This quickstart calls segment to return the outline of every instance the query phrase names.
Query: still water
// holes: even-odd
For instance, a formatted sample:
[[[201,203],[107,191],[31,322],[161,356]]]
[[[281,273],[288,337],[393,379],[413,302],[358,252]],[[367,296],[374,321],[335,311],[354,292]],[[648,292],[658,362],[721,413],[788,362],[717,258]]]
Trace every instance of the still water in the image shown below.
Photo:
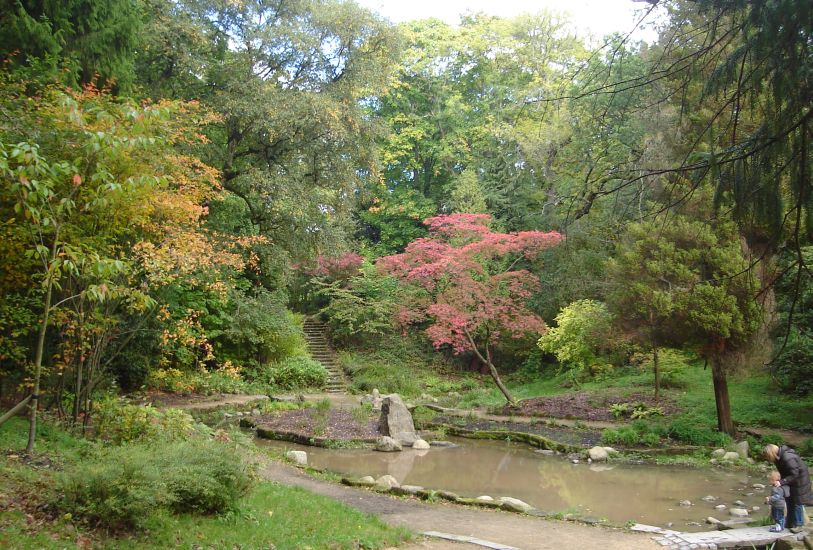
[[[731,519],[728,510],[715,510],[715,505],[724,504],[730,508],[739,499],[749,508],[759,506],[761,510],[750,513],[755,520],[770,513],[763,501],[767,491],[750,488],[753,483],[766,483],[762,478],[752,478],[743,472],[647,465],[605,464],[573,464],[562,457],[544,456],[520,444],[455,438],[456,448],[435,447],[427,451],[404,450],[398,453],[384,453],[367,450],[326,449],[258,439],[258,444],[287,449],[306,450],[310,466],[352,477],[392,475],[402,484],[418,485],[431,489],[445,489],[470,498],[482,495],[515,497],[548,512],[577,512],[583,515],[601,517],[617,523],[632,521],[684,530],[701,530],[691,522],[702,523],[710,515],[722,520]],[[708,494],[718,498],[711,504],[700,499]],[[689,507],[678,506],[681,500],[690,500],[693,505]]]

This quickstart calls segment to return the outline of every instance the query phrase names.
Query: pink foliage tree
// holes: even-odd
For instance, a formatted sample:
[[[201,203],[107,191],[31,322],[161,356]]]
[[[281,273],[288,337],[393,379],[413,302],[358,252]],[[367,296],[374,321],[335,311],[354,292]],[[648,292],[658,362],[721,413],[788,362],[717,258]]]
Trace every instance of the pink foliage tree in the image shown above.
[[[409,299],[398,311],[397,320],[405,329],[408,325],[429,323],[426,333],[436,348],[448,346],[456,353],[472,352],[487,366],[494,381],[509,403],[515,401],[502,382],[492,359],[492,348],[505,338],[520,338],[530,335],[537,337],[545,331],[545,324],[541,318],[528,309],[527,301],[539,288],[539,279],[527,270],[517,268],[522,260],[533,260],[539,253],[561,241],[562,235],[556,232],[529,231],[516,233],[498,233],[489,229],[490,216],[483,214],[461,214],[435,216],[424,221],[430,234],[409,244],[404,253],[380,258],[377,265],[380,270],[395,277],[412,288]]]

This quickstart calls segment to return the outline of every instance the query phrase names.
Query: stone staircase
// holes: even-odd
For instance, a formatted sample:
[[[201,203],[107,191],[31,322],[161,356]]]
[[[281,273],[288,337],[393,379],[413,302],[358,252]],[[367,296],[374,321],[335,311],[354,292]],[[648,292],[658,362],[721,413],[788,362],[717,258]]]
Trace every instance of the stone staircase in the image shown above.
[[[347,391],[347,380],[339,364],[334,351],[330,347],[326,337],[326,325],[320,321],[312,318],[306,318],[303,325],[303,328],[309,351],[313,359],[322,364],[329,374],[327,384],[325,389],[329,393],[343,393]]]

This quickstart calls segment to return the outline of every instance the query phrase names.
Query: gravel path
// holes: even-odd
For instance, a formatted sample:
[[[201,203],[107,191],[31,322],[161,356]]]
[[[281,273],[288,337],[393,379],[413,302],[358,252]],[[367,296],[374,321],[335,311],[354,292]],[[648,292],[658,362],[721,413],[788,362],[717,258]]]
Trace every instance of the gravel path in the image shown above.
[[[263,468],[263,474],[266,479],[288,485],[301,487],[315,493],[327,496],[366,513],[376,515],[389,524],[405,527],[417,532],[435,531],[474,537],[526,550],[547,550],[600,548],[604,550],[654,550],[660,548],[649,536],[604,527],[549,520],[507,512],[476,509],[444,502],[428,503],[419,500],[398,498],[313,478],[296,468],[281,463],[269,461]],[[470,544],[451,543],[437,540],[424,540],[407,547],[412,550],[420,548],[434,550],[481,548]]]

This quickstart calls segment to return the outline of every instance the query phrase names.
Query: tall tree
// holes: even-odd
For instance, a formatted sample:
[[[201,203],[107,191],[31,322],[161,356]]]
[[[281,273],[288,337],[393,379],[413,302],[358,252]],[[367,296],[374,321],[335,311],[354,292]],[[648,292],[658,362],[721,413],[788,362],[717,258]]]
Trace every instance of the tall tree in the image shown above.
[[[716,230],[706,223],[669,213],[663,219],[631,224],[608,268],[613,284],[611,303],[617,316],[633,327],[639,341],[653,351],[662,345],[693,346],[711,363],[719,430],[733,436],[735,432],[727,384],[727,372],[748,348],[753,334],[761,324],[761,309],[755,300],[756,286],[753,278],[749,276],[747,259],[743,255],[734,225],[718,219]]]
[[[78,85],[94,84],[98,87],[110,87],[115,91],[126,91],[134,81],[134,61],[142,26],[141,3],[130,0],[69,0],[57,2],[38,0],[3,0],[0,4],[0,57],[34,78],[53,78],[64,77],[67,84]],[[59,75],[59,69],[67,69]]]

